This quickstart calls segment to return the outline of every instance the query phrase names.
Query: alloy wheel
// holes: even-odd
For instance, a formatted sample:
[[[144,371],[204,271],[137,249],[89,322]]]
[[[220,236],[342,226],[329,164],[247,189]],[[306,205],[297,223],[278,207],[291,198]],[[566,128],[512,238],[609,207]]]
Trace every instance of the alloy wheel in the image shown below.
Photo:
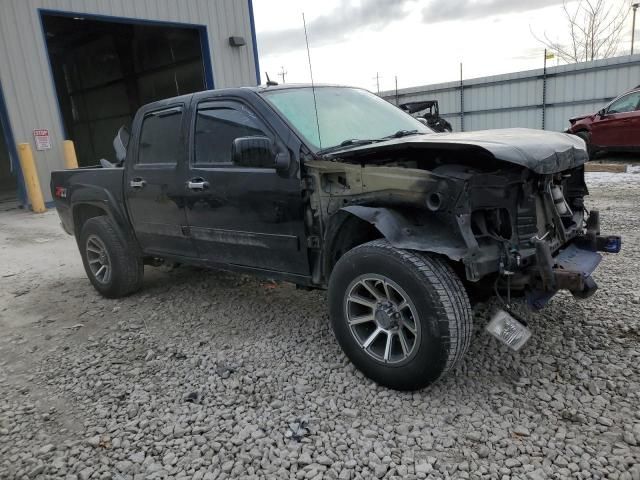
[[[405,362],[413,356],[417,349],[421,338],[420,324],[416,312],[416,307],[405,291],[398,285],[390,279],[384,276],[375,274],[366,274],[355,279],[349,286],[345,300],[345,309],[346,317],[351,333],[362,349],[369,355],[378,361],[387,364],[397,364]]]
[[[101,239],[95,235],[91,235],[87,238],[86,245],[86,250],[87,260],[91,271],[95,279],[102,284],[108,284],[111,278],[112,272],[111,260],[105,245]]]

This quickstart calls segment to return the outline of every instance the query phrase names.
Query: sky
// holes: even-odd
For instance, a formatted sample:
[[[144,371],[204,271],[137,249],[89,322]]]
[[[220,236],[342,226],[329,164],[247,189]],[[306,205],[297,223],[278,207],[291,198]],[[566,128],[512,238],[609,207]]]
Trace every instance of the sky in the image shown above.
[[[543,67],[544,46],[533,35],[541,37],[546,33],[552,40],[565,41],[566,24],[560,0],[253,0],[262,82],[266,71],[272,80],[282,81],[280,74],[284,66],[286,82],[310,82],[310,77],[302,16],[306,19],[314,81],[318,83],[334,83],[359,86],[374,91],[394,89],[396,76],[399,88],[459,80],[461,62],[464,79]],[[629,50],[631,34],[631,14],[623,38],[623,49]],[[640,13],[636,27],[636,40],[640,35]],[[606,0],[617,5],[628,0]],[[640,51],[640,41],[636,41],[636,49]],[[558,60],[549,60],[551,66]]]

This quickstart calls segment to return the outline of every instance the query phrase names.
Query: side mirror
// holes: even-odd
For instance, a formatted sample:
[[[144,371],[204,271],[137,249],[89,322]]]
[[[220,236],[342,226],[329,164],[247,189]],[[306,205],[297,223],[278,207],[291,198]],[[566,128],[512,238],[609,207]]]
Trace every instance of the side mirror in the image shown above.
[[[291,167],[291,158],[289,153],[278,153],[275,158],[275,168],[281,175],[286,177]]]
[[[126,126],[123,125],[118,131],[116,137],[114,138],[113,145],[118,162],[120,163],[124,161],[126,157],[127,149],[130,137],[130,133]]]
[[[258,168],[277,168],[276,163],[276,158],[274,142],[267,137],[259,136],[253,136],[251,137],[242,137],[234,139],[232,147],[232,160],[235,165]]]
[[[601,108],[597,113],[600,117],[604,117],[606,114],[606,108]]]

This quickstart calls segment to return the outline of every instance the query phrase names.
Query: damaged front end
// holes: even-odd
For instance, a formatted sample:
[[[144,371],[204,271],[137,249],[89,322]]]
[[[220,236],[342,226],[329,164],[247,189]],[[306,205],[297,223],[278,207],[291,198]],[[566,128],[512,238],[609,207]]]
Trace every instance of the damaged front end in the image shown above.
[[[487,277],[495,277],[495,289],[510,296],[512,292],[525,292],[530,308],[541,309],[558,290],[568,290],[577,298],[588,298],[598,288],[591,275],[601,261],[600,252],[618,253],[621,246],[620,236],[601,236],[598,211],[588,212],[584,205],[584,196],[588,194],[584,179],[584,167],[580,166],[551,174],[539,174],[526,170],[520,173],[521,178],[508,180],[508,175],[503,175],[501,181],[481,174],[470,179],[468,202],[469,211],[466,223],[474,240],[468,243],[469,250],[464,259],[467,280],[476,282]],[[486,195],[495,190],[496,196]]]
[[[588,192],[584,179],[585,147],[567,135],[519,130],[446,135],[431,135],[357,148],[335,153],[331,158],[306,162],[312,186],[310,217],[318,219],[320,232],[332,231],[328,226],[338,212],[344,212],[370,223],[395,247],[444,255],[461,267],[460,274],[471,288],[506,294],[526,293],[529,307],[541,309],[558,290],[567,289],[577,298],[589,297],[597,287],[591,276],[601,259],[599,252],[619,252],[621,244],[620,236],[601,236],[598,212],[585,210],[584,199]]]

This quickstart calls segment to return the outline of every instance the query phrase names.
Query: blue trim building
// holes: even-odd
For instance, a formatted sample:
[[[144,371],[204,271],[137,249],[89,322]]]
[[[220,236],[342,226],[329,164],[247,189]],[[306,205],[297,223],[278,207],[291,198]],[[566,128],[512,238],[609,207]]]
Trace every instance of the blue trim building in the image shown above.
[[[50,172],[63,167],[62,142],[66,139],[74,139],[79,157],[84,152],[97,152],[104,148],[102,131],[121,120],[118,112],[109,112],[98,118],[82,118],[117,104],[117,91],[126,89],[114,80],[104,81],[104,88],[93,85],[68,86],[79,72],[61,65],[59,48],[52,49],[51,42],[59,32],[46,30],[53,17],[62,19],[70,40],[63,45],[70,44],[74,35],[81,43],[83,23],[100,22],[101,29],[134,27],[140,30],[191,32],[197,36],[199,58],[178,59],[172,75],[190,88],[206,89],[253,85],[260,83],[260,77],[252,0],[173,0],[169,2],[90,2],[83,0],[67,0],[64,11],[59,9],[60,2],[53,0],[3,0],[0,4],[0,127],[9,151],[0,153],[0,160],[9,158],[19,201],[25,205],[26,200],[16,145],[24,142],[32,144],[45,201],[51,200],[48,188]],[[161,95],[172,96],[170,90],[162,87],[162,82],[169,74],[164,67],[158,69],[152,65],[136,78],[127,78],[126,91],[139,89],[138,96],[142,104]],[[42,129],[50,131],[51,149],[36,151],[33,132]],[[200,86],[189,77],[185,79],[179,76],[193,75],[194,61],[201,65],[202,79]],[[98,159],[79,158],[80,164],[93,163]],[[165,48],[160,42],[154,50]],[[138,105],[130,100],[131,110]],[[245,42],[237,42],[239,36]],[[142,70],[136,66],[132,70]]]

